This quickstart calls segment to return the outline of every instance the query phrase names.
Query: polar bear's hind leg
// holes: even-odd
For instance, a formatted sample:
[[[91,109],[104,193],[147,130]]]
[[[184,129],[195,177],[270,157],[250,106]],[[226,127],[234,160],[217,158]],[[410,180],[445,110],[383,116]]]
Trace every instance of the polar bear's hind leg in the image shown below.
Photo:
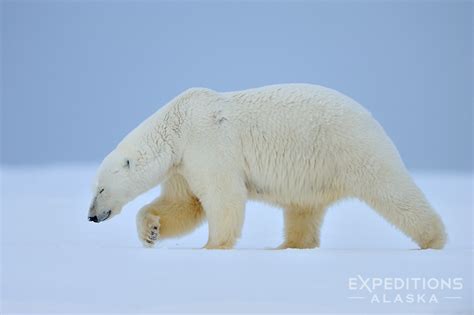
[[[386,177],[377,182],[372,182],[370,186],[370,190],[364,193],[362,199],[366,202],[387,220],[398,228],[417,243],[421,249],[433,248],[434,249],[440,249],[444,247],[446,240],[446,236],[444,226],[439,216],[431,207],[422,192],[408,175],[399,176],[393,177]]]
[[[316,207],[305,207],[291,206],[284,210],[284,223],[285,239],[284,243],[279,246],[278,249],[295,248],[306,249],[318,247],[320,246],[320,230],[326,210],[326,207],[322,206]]]

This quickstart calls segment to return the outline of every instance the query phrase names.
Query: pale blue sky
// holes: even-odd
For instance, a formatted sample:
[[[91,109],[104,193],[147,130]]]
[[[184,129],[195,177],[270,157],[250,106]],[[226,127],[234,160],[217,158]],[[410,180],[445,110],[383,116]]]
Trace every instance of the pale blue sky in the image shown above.
[[[399,149],[408,167],[412,169],[443,169],[472,170],[473,67],[472,54],[472,3],[456,1],[385,1],[381,2],[369,1],[226,2],[208,1],[183,2],[119,1],[2,1],[2,164],[42,164],[86,162],[98,162],[135,126],[184,89],[195,86],[201,86],[223,91],[241,89],[283,82],[308,82],[335,88],[352,97],[368,108],[384,127]]]

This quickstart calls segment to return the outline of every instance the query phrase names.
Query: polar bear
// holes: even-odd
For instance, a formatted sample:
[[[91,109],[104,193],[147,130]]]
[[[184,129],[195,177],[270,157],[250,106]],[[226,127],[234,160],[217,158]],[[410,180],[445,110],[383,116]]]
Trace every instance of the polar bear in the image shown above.
[[[320,230],[326,210],[332,204],[344,198],[357,198],[365,202],[424,249],[429,248],[442,249],[446,239],[443,223],[411,178],[394,145],[371,114],[355,101],[339,92],[325,87],[307,84],[281,84],[240,91],[220,93],[206,88],[192,88],[176,97],[128,134],[104,160],[98,171],[93,200],[89,212],[89,221],[101,222],[119,213],[124,205],[139,195],[162,183],[162,195],[141,209],[137,216],[138,236],[146,247],[153,246],[157,240],[182,235],[191,231],[207,218],[209,229],[207,249],[231,249],[240,235],[244,220],[245,203],[247,199],[264,201],[284,209],[284,241],[279,248],[314,248],[320,245]]]

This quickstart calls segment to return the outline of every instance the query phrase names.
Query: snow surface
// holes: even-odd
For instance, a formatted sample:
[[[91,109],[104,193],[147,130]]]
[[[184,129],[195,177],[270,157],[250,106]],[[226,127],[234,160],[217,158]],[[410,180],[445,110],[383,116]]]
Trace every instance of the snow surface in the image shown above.
[[[322,248],[313,250],[262,250],[277,246],[282,240],[282,211],[259,203],[248,202],[243,236],[234,251],[212,251],[199,249],[207,240],[207,225],[187,236],[163,242],[153,249],[143,249],[135,235],[135,214],[140,207],[160,193],[158,188],[138,198],[124,209],[121,215],[101,224],[88,223],[86,216],[91,196],[90,189],[96,166],[58,166],[38,168],[3,168],[1,198],[2,224],[2,289],[2,313],[126,313],[181,312],[221,313],[225,312],[308,313],[324,312],[329,313],[473,313],[472,289],[473,237],[473,174],[417,173],[414,178],[442,217],[447,227],[449,242],[445,250],[416,250],[416,245],[382,219],[366,205],[354,200],[345,201],[331,207],[322,230]],[[418,293],[425,291],[377,291],[380,301],[386,293],[386,300],[392,303],[371,303],[373,296],[365,290],[349,290],[349,279],[359,275],[364,279],[369,277],[432,278],[462,278],[462,290],[434,290],[439,303],[407,303],[405,294]],[[405,303],[394,303],[395,294],[402,293]]]

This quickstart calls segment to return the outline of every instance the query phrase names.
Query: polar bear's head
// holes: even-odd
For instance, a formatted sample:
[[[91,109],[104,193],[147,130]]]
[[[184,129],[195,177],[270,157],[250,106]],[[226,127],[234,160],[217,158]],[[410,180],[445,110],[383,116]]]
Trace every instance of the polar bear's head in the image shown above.
[[[193,95],[199,93],[200,89],[191,89],[174,99],[143,122],[123,139],[118,145],[103,161],[98,171],[94,188],[94,195],[89,212],[89,221],[100,222],[106,220],[119,213],[124,205],[143,193],[156,186],[168,176],[170,171],[180,158],[183,135],[183,130],[187,130],[185,125],[186,109]]]
[[[169,148],[165,145],[158,149],[159,152],[146,144],[141,143],[135,139],[126,139],[104,159],[99,168],[93,190],[94,197],[93,197],[88,216],[89,221],[98,223],[108,219],[119,213],[124,205],[143,193],[156,186],[163,180],[171,164],[171,160],[169,152]]]

